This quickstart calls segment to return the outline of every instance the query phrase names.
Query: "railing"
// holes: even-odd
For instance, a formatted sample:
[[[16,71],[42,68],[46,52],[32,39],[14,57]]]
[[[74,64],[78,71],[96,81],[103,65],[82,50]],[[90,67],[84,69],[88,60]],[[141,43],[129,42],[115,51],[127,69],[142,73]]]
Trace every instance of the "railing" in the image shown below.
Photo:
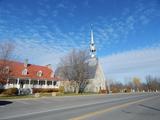
[[[21,86],[23,88],[59,88],[59,85],[53,86],[55,85],[37,85],[29,84],[31,85],[27,84],[23,84],[23,86]],[[20,86],[20,84],[6,84],[5,86],[6,90],[8,88],[15,88],[13,87],[17,88],[20,88]]]

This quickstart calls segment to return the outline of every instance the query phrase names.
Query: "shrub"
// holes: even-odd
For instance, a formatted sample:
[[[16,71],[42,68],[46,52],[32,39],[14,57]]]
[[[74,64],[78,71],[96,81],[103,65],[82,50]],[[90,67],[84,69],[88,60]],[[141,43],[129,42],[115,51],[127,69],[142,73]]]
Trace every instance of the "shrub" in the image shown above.
[[[0,94],[4,92],[6,90],[4,89],[0,89]]]
[[[58,92],[60,90],[53,88],[33,88],[32,91],[34,93],[45,93]]]
[[[128,88],[124,91],[128,93],[129,92],[131,92],[131,88]]]
[[[17,95],[18,95],[18,89],[16,88],[8,88],[10,89],[5,89],[4,92],[1,93],[8,96]]]
[[[103,94],[108,93],[107,90],[100,90],[100,92],[98,93]]]
[[[112,87],[114,88],[111,88],[112,93],[119,93],[120,91],[120,89],[116,87]]]
[[[64,93],[64,86],[60,86],[59,88],[59,92],[62,93]]]

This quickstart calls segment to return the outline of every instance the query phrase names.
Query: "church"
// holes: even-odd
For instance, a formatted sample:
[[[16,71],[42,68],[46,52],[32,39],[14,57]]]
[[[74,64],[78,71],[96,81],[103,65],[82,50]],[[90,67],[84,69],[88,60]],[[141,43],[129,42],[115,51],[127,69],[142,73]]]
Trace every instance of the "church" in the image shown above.
[[[97,56],[96,55],[96,49],[93,35],[93,31],[91,28],[91,33],[90,48],[90,52],[89,67],[89,72],[90,74],[88,80],[89,78],[89,83],[86,88],[85,91],[88,92],[94,92],[98,93],[101,90],[106,90],[105,80],[105,76],[102,68]]]
[[[87,67],[88,65],[87,72],[87,76],[86,81],[88,82],[84,89],[84,92],[89,92],[98,93],[102,91],[100,90],[106,90],[105,80],[105,76],[103,72],[103,70],[101,66],[97,56],[96,53],[96,49],[93,35],[93,31],[91,28],[91,34],[90,45],[89,50],[90,48],[90,53],[89,57],[87,61],[88,61],[86,65]],[[75,88],[74,84],[70,80],[66,80],[68,79],[64,77],[64,67],[68,71],[72,71],[72,66],[62,66],[58,68],[57,68],[55,72],[56,76],[58,76],[62,78],[63,80],[63,85],[65,89],[66,92],[74,92],[76,88]],[[65,74],[68,74],[67,71]],[[71,73],[74,74],[74,73],[75,72]],[[70,72],[68,73],[71,74]],[[61,82],[62,84],[62,81]],[[74,85],[71,85],[72,84]]]

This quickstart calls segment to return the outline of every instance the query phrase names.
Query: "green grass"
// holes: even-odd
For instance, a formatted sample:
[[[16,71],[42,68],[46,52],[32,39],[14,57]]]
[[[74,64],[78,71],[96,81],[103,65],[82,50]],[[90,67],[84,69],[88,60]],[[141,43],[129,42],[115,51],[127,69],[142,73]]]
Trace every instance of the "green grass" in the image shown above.
[[[22,96],[0,96],[0,99],[23,99],[32,98],[36,98],[34,95],[24,95]],[[78,96],[91,95],[95,95],[99,93],[81,93],[83,94],[79,93],[80,94],[72,93],[59,93],[55,96]],[[44,94],[40,93],[40,97],[37,98],[45,97],[54,97],[50,95],[52,94],[50,93],[42,93]]]
[[[18,99],[31,98],[36,98],[32,95],[27,95],[25,96],[0,96],[0,99]]]

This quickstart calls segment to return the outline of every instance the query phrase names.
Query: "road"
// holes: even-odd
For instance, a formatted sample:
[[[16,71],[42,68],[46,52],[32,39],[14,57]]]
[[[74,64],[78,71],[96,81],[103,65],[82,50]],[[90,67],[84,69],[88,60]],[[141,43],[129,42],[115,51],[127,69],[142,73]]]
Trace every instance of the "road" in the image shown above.
[[[100,95],[79,96],[75,96],[57,97],[35,99],[11,100],[0,100],[0,120],[159,120],[160,118],[160,93],[142,93],[134,94],[136,93],[132,94],[122,94]]]

